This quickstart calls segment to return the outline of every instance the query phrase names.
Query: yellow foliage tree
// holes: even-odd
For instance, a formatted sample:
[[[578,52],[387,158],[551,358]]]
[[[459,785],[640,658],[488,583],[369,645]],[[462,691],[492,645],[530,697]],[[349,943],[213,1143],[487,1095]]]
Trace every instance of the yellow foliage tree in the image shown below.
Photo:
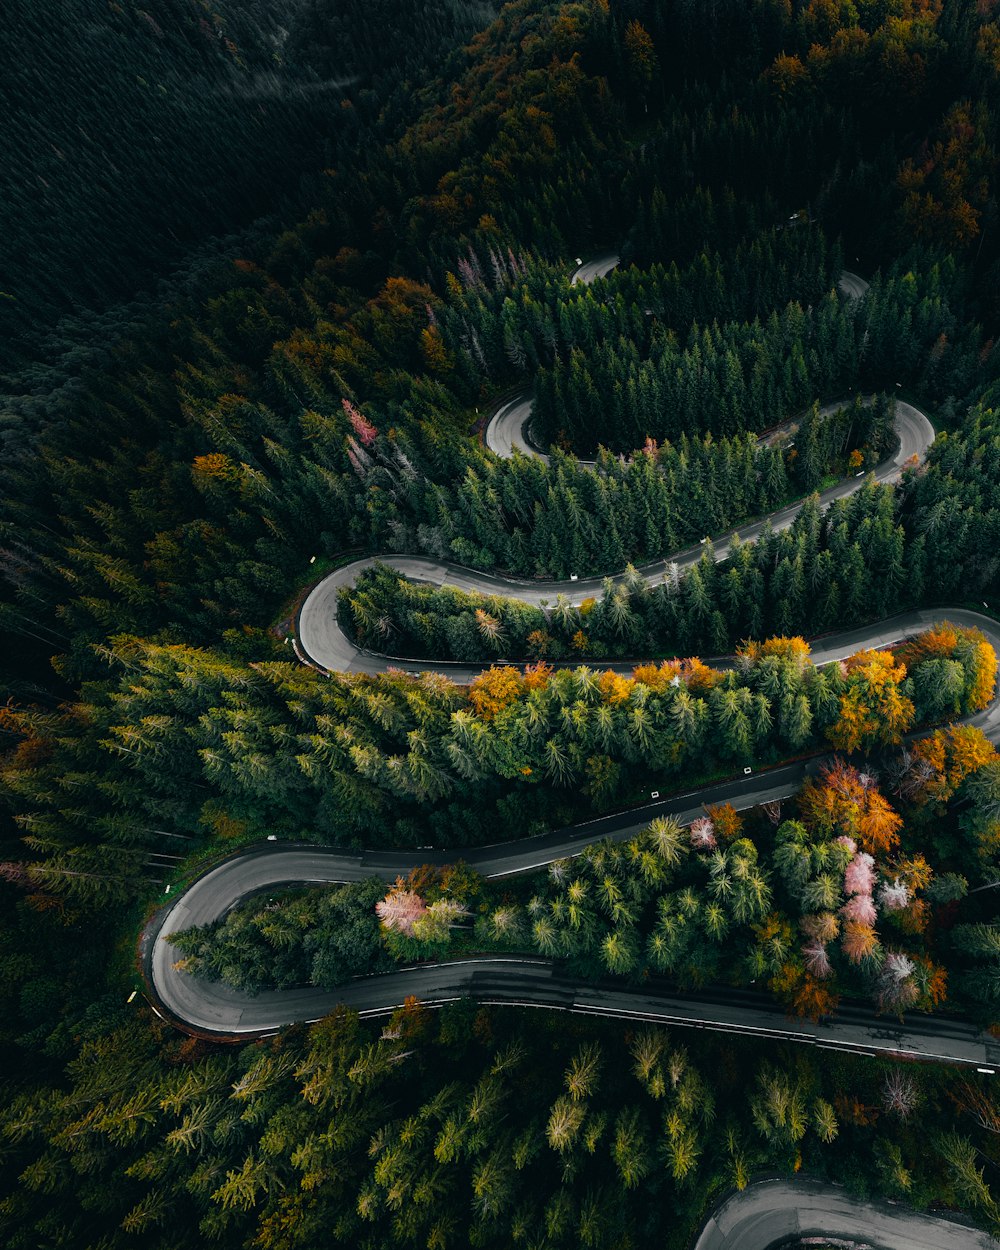
[[[967,700],[970,710],[980,710],[988,705],[993,699],[996,682],[997,668],[997,658],[994,649],[978,631],[970,630],[961,632],[972,645],[972,651],[967,660],[972,669],[972,678],[967,696]]]
[[[811,649],[808,643],[800,636],[776,636],[768,639],[760,645],[760,657],[774,656],[794,660],[801,664],[808,660],[811,656]]]
[[[914,715],[914,703],[903,695],[900,687],[906,676],[906,668],[890,652],[869,650],[857,653],[846,662],[847,687],[840,700],[840,715],[827,731],[828,738],[836,749],[853,752],[875,745],[897,744],[912,723]]]
[[[939,730],[913,744],[912,755],[929,766],[933,771],[916,794],[917,801],[947,802],[967,777],[995,757],[995,749],[982,731],[970,725],[953,725]]]
[[[632,670],[634,679],[655,691],[662,691],[679,679],[681,668],[680,661],[672,660],[662,661],[659,665],[650,663],[637,666]]]
[[[510,666],[493,666],[472,681],[469,691],[469,699],[477,715],[485,721],[491,721],[505,708],[517,700],[525,687],[525,681],[517,669]]]
[[[201,490],[210,490],[216,486],[238,486],[241,476],[240,466],[223,453],[216,452],[196,456],[192,465],[192,478],[195,486]]]
[[[598,687],[606,703],[613,705],[617,705],[627,701],[636,683],[633,679],[620,675],[609,669],[600,674],[598,681]]]
[[[912,639],[899,649],[897,659],[910,670],[924,661],[938,659],[955,659],[961,664],[966,675],[963,708],[968,711],[980,710],[992,701],[996,681],[997,663],[996,653],[984,635],[977,629],[956,627],[944,621]]]
[[[428,369],[433,373],[442,374],[450,372],[455,365],[451,354],[448,350],[437,326],[429,326],[421,331],[421,350]]]
[[[637,20],[632,19],[625,28],[624,43],[629,65],[632,75],[642,90],[648,89],[658,69],[657,58],[652,38],[643,25]]]

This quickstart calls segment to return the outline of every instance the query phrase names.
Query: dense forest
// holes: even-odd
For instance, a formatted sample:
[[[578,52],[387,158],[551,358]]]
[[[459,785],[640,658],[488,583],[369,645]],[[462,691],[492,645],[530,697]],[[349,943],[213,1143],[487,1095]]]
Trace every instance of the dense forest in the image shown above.
[[[98,335],[118,337],[133,317],[144,318],[169,286],[152,294],[153,282],[171,276],[182,291],[217,258],[239,256],[240,236],[260,214],[294,214],[309,205],[307,185],[361,144],[374,116],[403,97],[407,83],[476,30],[489,11],[486,3],[422,3],[419,22],[406,23],[399,4],[368,5],[324,0],[162,0],[146,9],[131,1],[97,6],[81,0],[61,0],[57,5],[29,2],[9,30],[2,54],[6,127],[2,182],[5,226],[0,244],[2,363],[26,368],[19,385],[47,385],[46,367],[58,361],[74,371],[95,354]],[[112,310],[111,303],[138,294],[132,310]],[[193,264],[186,254],[194,247],[202,254]]]
[[[871,998],[882,1012],[931,1011],[949,1001],[989,1023],[1000,995],[1000,958],[989,901],[970,899],[958,922],[957,905],[996,854],[996,830],[987,812],[997,797],[994,773],[980,771],[996,761],[993,747],[979,730],[954,726],[919,741],[903,753],[891,775],[898,812],[870,777],[839,761],[805,783],[785,820],[779,801],[745,819],[729,804],[715,805],[686,829],[662,816],[622,845],[609,839],[588,845],[578,858],[555,860],[545,873],[492,883],[460,864],[442,870],[420,865],[386,891],[380,880],[247,901],[213,924],[171,934],[184,970],[253,993],[309,983],[328,989],[390,967],[388,960],[445,959],[470,950],[537,954],[562,961],[585,978],[622,977],[639,984],[658,974],[682,989],[724,984],[747,987],[761,981],[797,1015],[818,1019],[834,1013],[840,997]]]
[[[836,1179],[855,1193],[950,1209],[998,1231],[998,1104],[986,1075],[804,1051],[550,1012],[410,1004],[382,1023],[347,1012],[229,1047],[182,1033],[157,1018],[140,972],[138,937],[166,899],[225,856],[277,842],[457,849],[536,834],[633,804],[651,779],[666,791],[815,752],[828,770],[781,813],[727,811],[558,863],[545,878],[482,883],[461,871],[250,902],[213,931],[179,939],[177,957],[241,986],[320,984],[462,949],[532,950],[586,975],[655,975],[682,985],[763,979],[793,1013],[835,1014],[837,996],[867,997],[888,1013],[927,1008],[998,1024],[1000,760],[990,738],[957,721],[993,708],[997,659],[983,635],[947,624],[949,610],[1000,608],[1000,229],[1000,12],[991,0],[513,0],[281,0],[84,4],[27,5],[7,40],[0,252],[2,815],[0,862],[0,1238],[10,1247],[573,1246],[685,1248],[713,1203],[761,1170]],[[297,614],[310,587],[356,558],[397,553],[518,579],[609,577],[590,601],[540,603],[408,583],[378,563],[342,592],[338,620],[368,653],[496,665],[468,685],[433,672],[325,673],[297,658]],[[819,666],[801,640],[917,609],[941,609],[922,638]],[[492,453],[484,429],[501,400],[531,394],[529,438],[547,456]],[[933,421],[934,445],[890,481],[871,475],[895,450],[901,404]],[[803,499],[794,523],[721,547],[731,530]],[[613,250],[621,263],[596,282],[572,282],[577,259]],[[672,557],[709,535],[698,562],[670,571]]]

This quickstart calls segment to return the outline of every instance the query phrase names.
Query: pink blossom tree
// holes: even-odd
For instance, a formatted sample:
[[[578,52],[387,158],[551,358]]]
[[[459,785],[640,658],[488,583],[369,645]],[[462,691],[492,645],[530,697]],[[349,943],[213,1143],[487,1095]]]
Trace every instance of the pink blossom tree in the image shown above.
[[[377,438],[378,432],[377,428],[364,417],[351,403],[347,398],[342,398],[342,404],[343,408],[349,419],[354,432],[364,447],[371,447]]]
[[[348,436],[347,442],[348,452],[348,458],[357,476],[363,480],[371,469],[372,465],[371,457],[357,442],[353,436]]]
[[[867,894],[858,894],[849,899],[841,909],[841,915],[846,921],[865,926],[874,926],[877,919],[877,911],[872,897]]]
[[[847,867],[844,876],[844,890],[846,894],[871,894],[875,884],[874,867],[874,859],[867,853],[856,854]]]
[[[692,822],[689,829],[691,843],[694,848],[700,850],[714,850],[717,845],[713,821],[708,817],[701,817]]]
[[[398,879],[385,898],[376,904],[375,910],[386,930],[393,930],[407,937],[414,937],[414,924],[427,910],[426,904],[419,894],[407,889],[402,877]]]

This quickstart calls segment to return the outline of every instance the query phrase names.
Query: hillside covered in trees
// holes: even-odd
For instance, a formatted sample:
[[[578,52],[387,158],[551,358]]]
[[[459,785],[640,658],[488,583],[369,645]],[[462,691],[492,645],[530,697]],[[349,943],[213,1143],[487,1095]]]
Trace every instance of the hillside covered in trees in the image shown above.
[[[722,984],[747,987],[761,982],[797,1016],[817,1019],[835,1014],[840,997],[870,998],[884,1014],[935,1010],[947,1001],[989,1024],[1000,992],[1000,959],[989,898],[970,899],[959,917],[956,906],[996,853],[996,829],[987,812],[998,794],[985,765],[995,768],[996,752],[980,731],[963,726],[937,731],[902,754],[893,776],[897,808],[879,791],[873,778],[837,760],[804,785],[786,813],[777,801],[745,818],[728,803],[711,806],[685,830],[674,818],[658,817],[629,840],[592,842],[577,858],[554,860],[545,872],[488,882],[460,863],[445,869],[418,866],[387,891],[379,879],[248,901],[213,924],[172,933],[183,970],[249,992],[309,984],[328,989],[415,959],[448,959],[471,950],[543,955],[590,979],[621,977],[640,984],[658,976],[683,989]]]
[[[1000,617],[1000,168],[1000,12],[991,0],[516,0],[509,4],[414,0],[176,0],[150,5],[28,4],[4,48],[7,113],[0,207],[2,827],[0,834],[0,1240],[12,1250],[489,1246],[686,1247],[712,1204],[761,1170],[836,1179],[853,1192],[957,1212],[1000,1232],[1000,1106],[987,1075],[844,1056],[831,1060],[733,1035],[686,1040],[682,1030],[456,1003],[435,1014],[412,1002],[384,1022],[346,1012],[226,1047],[167,1026],[148,1003],[138,939],[161,905],[222,857],[288,843],[460,850],[545,832],[673,790],[810,754],[821,772],[783,812],[710,813],[690,827],[589,850],[537,880],[421,877],[250,901],[216,928],[179,940],[176,957],[246,988],[328,983],[461,949],[531,950],[588,975],[663,976],[680,985],[762,980],[794,1013],[834,1015],[839,994],[1000,1025],[1000,767],[993,737],[996,655],[948,611]],[[323,672],[299,658],[298,611],[312,586],[355,559],[404,554],[502,579],[610,578],[602,593],[578,604],[407,583],[378,563],[342,591],[337,622],[367,654],[483,664],[483,676],[462,684],[433,671]],[[802,640],[927,608],[931,632],[819,666]],[[491,452],[484,429],[499,402],[530,393],[532,455]],[[933,422],[934,445],[882,481],[870,475],[898,450],[894,414],[907,402]],[[728,546],[730,532],[801,499],[795,521]],[[613,251],[621,263],[594,282],[572,281],[578,259]],[[702,557],[681,571],[673,557],[706,537]],[[387,923],[410,907],[414,933]]]

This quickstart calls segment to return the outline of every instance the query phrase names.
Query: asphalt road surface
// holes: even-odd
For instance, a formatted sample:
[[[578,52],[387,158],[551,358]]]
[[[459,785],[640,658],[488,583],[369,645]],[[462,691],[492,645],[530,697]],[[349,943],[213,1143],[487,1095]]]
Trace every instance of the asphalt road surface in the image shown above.
[[[999,1243],[985,1232],[948,1218],[918,1212],[898,1204],[865,1201],[851,1197],[844,1189],[809,1180],[759,1182],[727,1199],[709,1218],[696,1241],[694,1250],[763,1250],[784,1239],[799,1236],[821,1236],[850,1239],[884,1250],[997,1250]]]
[[[965,1026],[937,1020],[893,1028],[863,1012],[839,1016],[836,1024],[790,1026],[768,1001],[728,992],[720,999],[680,997],[651,982],[639,987],[572,982],[546,961],[498,959],[467,961],[367,978],[329,995],[310,988],[250,996],[180,973],[174,966],[176,951],[163,939],[171,932],[215,920],[249,894],[286,884],[349,881],[376,874],[390,880],[412,867],[415,857],[405,852],[373,850],[352,854],[311,846],[270,846],[234,857],[203,876],[161,914],[144,939],[144,953],[154,998],[163,1011],[181,1025],[223,1037],[271,1031],[292,1021],[319,1018],[343,1000],[368,1013],[389,1012],[410,992],[437,1004],[471,992],[484,1000],[545,1006],[787,1037],[811,1044],[894,1052],[984,1066],[1000,1062],[1000,1047]],[[741,809],[794,794],[816,759],[741,777],[662,801],[653,797],[646,807],[490,847],[462,850],[461,855],[488,878],[523,872],[576,853],[583,845],[603,837],[627,838],[661,814],[673,814],[685,824],[701,814],[705,804],[728,801]],[[455,680],[468,681],[482,666],[393,659],[357,650],[337,627],[336,596],[371,560],[354,562],[324,579],[309,595],[299,615],[299,645],[309,660],[329,671],[379,673],[392,667],[445,672]],[[522,583],[417,556],[382,557],[403,575],[437,584],[512,595],[534,604],[562,593],[575,603],[601,591],[601,579]],[[845,657],[864,646],[885,646],[944,618],[981,628],[1000,650],[1000,630],[994,622],[967,610],[907,613],[872,626],[826,636],[813,645],[814,660],[820,664]],[[926,416],[907,404],[897,405],[898,452],[879,467],[876,477],[891,480],[912,457],[921,458],[934,435]],[[697,546],[641,571],[652,582],[674,566],[683,567],[701,557]],[[1000,740],[1000,709],[996,703],[972,719],[995,740]],[[857,488],[861,479],[850,479],[823,495],[824,503]],[[795,504],[770,518],[777,529],[790,525],[799,507]],[[417,861],[450,862],[456,854],[445,850],[417,854]],[[725,558],[731,535],[715,543],[716,558]],[[756,536],[762,521],[738,530],[745,539]],[[628,672],[631,661],[613,666]]]
[[[535,455],[546,462],[550,458],[527,442],[525,428],[531,414],[533,401],[530,392],[525,392],[501,405],[490,419],[485,431],[485,441],[488,448],[503,459],[511,458],[516,450],[524,454]]]
[[[485,442],[487,447],[502,458],[511,458],[515,451],[536,456],[547,462],[549,457],[529,441],[527,432],[532,410],[532,395],[527,391],[503,403],[491,417],[485,429]],[[571,284],[589,283],[605,275],[619,263],[620,256],[608,254],[583,264],[573,273]],[[868,289],[869,283],[857,274],[843,270],[837,283],[839,291],[847,298],[860,298]],[[583,464],[594,463],[584,459]]]
[[[318,667],[333,672],[381,672],[392,666],[413,671],[444,671],[456,681],[469,681],[483,669],[481,665],[384,657],[355,647],[340,629],[337,618],[337,602],[340,589],[353,585],[359,573],[377,561],[374,557],[355,561],[331,573],[310,592],[299,612],[297,627],[299,648]],[[603,578],[580,577],[576,580],[524,581],[472,570],[451,562],[410,555],[382,555],[376,559],[412,580],[484,593],[510,596],[535,605],[561,594],[574,604],[602,595]],[[894,481],[906,465],[921,460],[934,439],[934,430],[926,416],[912,405],[897,400],[895,415],[898,449],[873,472],[878,481]],[[734,535],[746,541],[756,538],[769,520],[776,532],[790,527],[803,504],[795,502],[766,518],[713,538],[715,559],[726,559]],[[697,544],[637,570],[652,584],[697,562],[704,550]],[[822,507],[857,490],[865,478],[857,476],[840,482],[819,495]],[[631,662],[601,666],[630,672]],[[820,412],[832,412],[844,402],[829,404]]]
[[[859,298],[868,290],[870,283],[852,271],[843,270],[837,284],[839,292],[847,297]]]
[[[863,1008],[842,1008],[834,1021],[816,1025],[786,1021],[780,1008],[753,993],[727,991],[720,996],[681,996],[652,981],[633,988],[622,982],[604,985],[568,979],[547,961],[505,958],[454,962],[362,979],[330,994],[309,988],[250,996],[180,972],[174,966],[177,951],[164,939],[168,933],[213,921],[249,895],[288,884],[352,881],[375,875],[391,881],[418,862],[452,863],[457,853],[446,850],[419,852],[371,849],[352,853],[311,846],[268,846],[236,856],[206,873],[162,913],[144,938],[144,955],[154,998],[164,1013],[183,1026],[220,1037],[270,1032],[292,1021],[318,1019],[342,1001],[368,1014],[386,1014],[412,993],[434,1006],[470,993],[482,1001],[548,1007],[754,1034],[865,1053],[897,1054],[993,1069],[1000,1066],[1000,1044],[966,1024],[942,1018],[916,1018],[905,1023],[879,1018]],[[672,815],[685,824],[699,816],[707,804],[730,802],[739,810],[792,795],[821,761],[814,757],[663,799],[653,799],[645,806],[535,836],[479,848],[463,848],[460,856],[485,876],[494,879],[544,866],[602,838],[627,839],[659,815]],[[877,624],[826,636],[812,645],[817,664],[840,659],[865,646],[886,646],[943,619],[981,629],[1000,652],[1000,624],[967,609],[909,612]],[[967,720],[1000,743],[1000,703],[996,702]]]
[[[620,264],[620,256],[616,253],[606,253],[581,263],[571,276],[571,285],[588,284],[597,279],[605,276]]]

